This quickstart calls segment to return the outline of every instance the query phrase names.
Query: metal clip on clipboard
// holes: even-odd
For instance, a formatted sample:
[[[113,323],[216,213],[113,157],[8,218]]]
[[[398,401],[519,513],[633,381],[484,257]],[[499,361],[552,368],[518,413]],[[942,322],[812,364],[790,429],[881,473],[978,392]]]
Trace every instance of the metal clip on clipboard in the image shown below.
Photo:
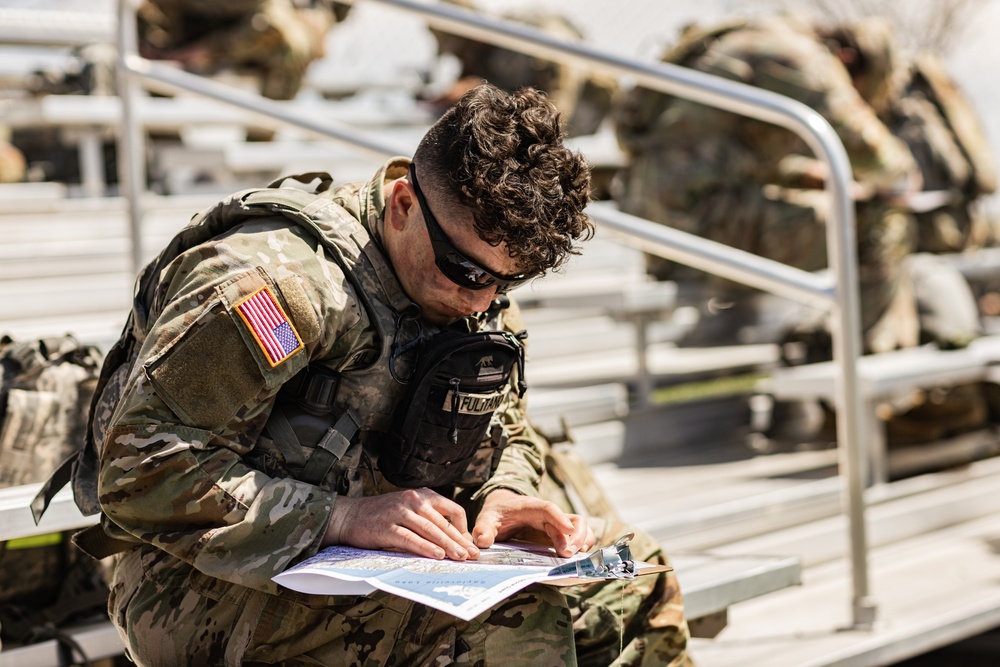
[[[614,545],[596,550],[588,556],[557,567],[551,571],[549,575],[558,575],[573,576],[586,579],[635,579],[635,567],[629,544],[635,533],[630,533],[621,537]]]

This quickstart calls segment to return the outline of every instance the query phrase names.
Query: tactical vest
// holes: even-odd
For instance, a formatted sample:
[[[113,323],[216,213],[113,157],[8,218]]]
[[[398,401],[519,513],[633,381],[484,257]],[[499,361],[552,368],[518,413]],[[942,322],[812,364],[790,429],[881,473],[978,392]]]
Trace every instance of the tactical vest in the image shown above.
[[[85,515],[101,512],[97,494],[99,428],[95,438],[94,417],[101,406],[115,406],[148,327],[149,310],[160,272],[182,253],[254,218],[284,216],[310,232],[345,273],[375,330],[377,349],[350,350],[336,367],[317,359],[280,389],[261,438],[245,461],[271,476],[295,478],[341,494],[355,496],[383,493],[399,488],[386,481],[378,468],[378,445],[391,426],[406,387],[398,380],[413,375],[416,349],[426,334],[418,321],[419,309],[403,292],[387,260],[361,224],[332,200],[297,189],[277,188],[275,182],[268,188],[236,193],[194,218],[140,274],[132,309],[122,337],[109,352],[95,393],[85,449],[62,465],[42,489],[32,506],[37,520],[56,491],[72,479],[75,500]],[[483,446],[492,464],[464,483],[482,483],[495,466],[497,449],[502,449],[502,429],[489,428]],[[329,177],[324,177],[319,190],[329,186]]]

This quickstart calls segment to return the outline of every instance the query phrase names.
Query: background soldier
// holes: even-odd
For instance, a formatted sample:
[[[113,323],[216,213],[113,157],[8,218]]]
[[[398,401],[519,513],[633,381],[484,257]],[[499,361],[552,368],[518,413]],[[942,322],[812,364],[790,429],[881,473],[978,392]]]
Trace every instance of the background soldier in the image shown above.
[[[450,106],[468,90],[486,81],[508,92],[512,92],[522,87],[531,87],[545,92],[553,103],[563,114],[563,121],[569,136],[587,135],[595,132],[610,111],[618,83],[611,77],[589,73],[585,69],[545,60],[454,34],[431,30],[438,42],[439,53],[455,55],[460,64],[459,78],[454,86],[435,101]],[[553,37],[573,42],[583,40],[583,34],[571,21],[562,15],[551,11],[521,9],[505,13],[501,18],[531,26]],[[471,0],[446,0],[446,2],[472,10],[477,9]]]
[[[826,175],[802,140],[787,129],[641,88],[628,93],[616,114],[619,139],[630,160],[621,181],[620,204],[628,212],[812,272],[826,266],[825,227],[830,208],[823,187]],[[777,17],[756,21],[736,21],[708,28],[690,26],[662,60],[767,89],[801,101],[821,113],[831,124],[845,145],[854,172],[864,345],[867,351],[884,351],[917,343],[916,313],[902,278],[902,261],[914,248],[909,219],[896,205],[899,197],[919,185],[919,171],[906,145],[894,136],[878,114],[887,110],[893,98],[894,46],[890,29],[874,20],[854,28],[870,46],[863,73],[853,77],[814,28],[791,18]],[[649,268],[656,277],[705,281],[698,272],[650,257]],[[747,291],[709,277],[710,293],[726,301]]]
[[[220,2],[201,2],[197,0],[148,0],[140,9],[140,52],[146,58],[180,61],[186,68],[199,73],[212,72],[227,67],[252,69],[260,74],[261,94],[271,99],[286,100],[294,98],[301,87],[308,65],[323,55],[325,37],[334,22],[345,18],[350,6],[323,0],[301,4],[293,0],[224,0]]]
[[[916,250],[955,251],[983,241],[972,216],[971,202],[994,187],[992,161],[983,152],[979,125],[944,73],[927,57],[908,68],[900,64],[891,25],[876,17],[824,30],[787,18],[777,17],[754,22],[736,21],[709,28],[689,27],[663,59],[787,95],[822,113],[844,143],[853,170],[864,352],[882,352],[932,341],[944,347],[962,347],[982,332],[972,292],[954,267],[936,258],[911,254]],[[627,96],[618,113],[620,139],[631,160],[622,180],[621,205],[626,211],[812,272],[826,266],[826,228],[829,212],[825,169],[794,133],[780,127],[638,88]],[[940,398],[888,419],[889,444],[937,439],[985,425],[989,417],[984,389],[978,385],[942,389]],[[735,302],[732,309],[707,320],[718,327],[696,328],[690,337],[695,343],[736,342],[732,333],[759,316],[748,290],[651,256],[648,267],[655,276],[708,286],[693,297]],[[787,363],[829,360],[832,346],[823,314],[788,325],[779,335]],[[824,420],[830,433],[829,411],[802,411],[803,405],[777,403],[767,434],[773,439],[814,439]]]
[[[525,419],[516,333],[522,331],[516,309],[505,308],[501,293],[560,264],[593,229],[585,214],[589,179],[584,160],[564,147],[555,109],[535,90],[509,95],[485,84],[471,91],[430,129],[413,159],[393,158],[368,182],[334,188],[322,177],[319,195],[281,188],[238,193],[197,216],[140,275],[135,307],[123,338],[108,354],[100,378],[87,448],[73,463],[75,494],[85,513],[102,512],[101,523],[78,538],[96,556],[114,554],[110,611],[133,657],[139,665],[216,664],[610,664],[624,642],[621,665],[687,665],[687,635],[680,591],[673,576],[646,576],[622,586],[613,582],[564,591],[544,586],[529,587],[469,623],[380,591],[365,597],[309,596],[278,588],[270,578],[328,544],[400,549],[428,557],[466,560],[497,540],[522,535],[542,537],[564,556],[592,547],[598,538],[587,520],[542,497],[561,493],[546,476],[547,444]],[[469,336],[491,340],[497,352],[478,359],[473,380],[456,379],[431,398],[420,393],[434,374],[423,363],[446,345]],[[502,398],[496,412],[461,411],[459,396]],[[637,559],[666,562],[660,547],[641,534],[633,543]],[[480,385],[494,375],[502,379],[497,388]],[[507,376],[492,367],[506,357]]]

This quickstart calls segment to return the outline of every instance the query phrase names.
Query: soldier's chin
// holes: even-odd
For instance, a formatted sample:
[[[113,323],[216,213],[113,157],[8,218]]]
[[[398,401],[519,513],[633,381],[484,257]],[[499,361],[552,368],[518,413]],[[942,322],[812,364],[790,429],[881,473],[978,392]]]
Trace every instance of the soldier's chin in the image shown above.
[[[429,307],[423,309],[423,318],[432,323],[438,325],[446,325],[456,321],[466,316],[466,313],[451,308],[443,307]]]

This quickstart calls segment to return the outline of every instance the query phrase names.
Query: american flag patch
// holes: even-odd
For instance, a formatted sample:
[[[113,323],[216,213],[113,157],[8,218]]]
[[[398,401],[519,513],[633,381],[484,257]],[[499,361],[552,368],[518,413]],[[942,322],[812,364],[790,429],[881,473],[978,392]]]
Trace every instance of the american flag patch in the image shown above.
[[[271,366],[275,367],[303,347],[302,343],[296,331],[268,288],[263,287],[236,305],[237,311],[260,346]]]

